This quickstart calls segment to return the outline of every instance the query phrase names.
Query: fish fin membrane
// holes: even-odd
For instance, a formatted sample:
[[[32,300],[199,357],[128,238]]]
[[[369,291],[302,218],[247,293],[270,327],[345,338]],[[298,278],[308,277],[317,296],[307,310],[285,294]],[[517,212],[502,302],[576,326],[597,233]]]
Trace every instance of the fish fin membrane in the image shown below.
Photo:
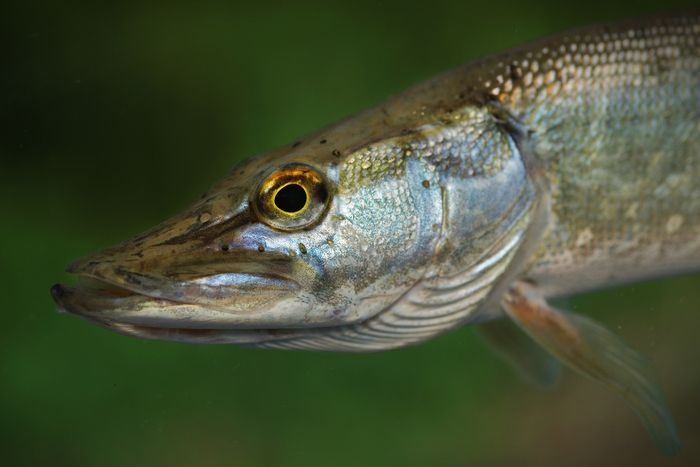
[[[540,346],[511,320],[507,319],[498,319],[492,321],[484,322],[476,327],[477,332],[491,349],[517,372],[521,378],[531,385],[541,387],[549,387],[555,384],[559,377],[561,365],[558,360]]]
[[[508,315],[531,337],[563,362],[575,370],[606,385],[622,396],[641,420],[658,447],[666,454],[675,454],[681,448],[674,422],[662,393],[655,381],[648,360],[625,344],[619,337],[601,325],[590,319],[579,315],[560,311],[548,305],[533,285],[519,281],[507,293],[503,302],[503,307]]]

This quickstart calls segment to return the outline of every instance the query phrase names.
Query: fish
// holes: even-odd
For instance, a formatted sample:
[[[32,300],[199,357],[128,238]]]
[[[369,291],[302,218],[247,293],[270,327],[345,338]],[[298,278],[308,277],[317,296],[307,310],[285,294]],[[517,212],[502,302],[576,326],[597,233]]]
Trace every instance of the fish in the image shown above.
[[[696,12],[620,21],[568,31],[467,64],[414,86],[376,106],[284,146],[243,161],[186,210],[138,236],[72,263],[66,270],[78,277],[74,286],[56,284],[50,290],[58,308],[121,334],[143,338],[207,344],[235,344],[265,348],[355,352],[381,351],[417,344],[468,324],[476,327],[493,348],[530,380],[546,385],[555,381],[561,363],[608,386],[629,404],[663,452],[676,453],[680,446],[674,422],[648,360],[591,318],[551,306],[551,299],[615,285],[700,270],[700,15]]]

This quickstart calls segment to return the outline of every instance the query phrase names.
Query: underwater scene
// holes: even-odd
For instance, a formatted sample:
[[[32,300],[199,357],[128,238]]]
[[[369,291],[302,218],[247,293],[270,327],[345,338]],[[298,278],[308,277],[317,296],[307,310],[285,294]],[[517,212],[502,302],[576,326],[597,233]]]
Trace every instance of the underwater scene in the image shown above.
[[[700,466],[700,315],[700,274],[671,275],[555,298],[552,305],[598,321],[649,360],[674,421],[682,448],[671,457],[660,451],[621,397],[597,382],[565,367],[555,384],[542,388],[514,370],[473,325],[460,327],[415,345],[379,352],[325,352],[196,344],[207,341],[201,332],[183,332],[189,342],[143,339],[149,333],[101,326],[59,310],[55,284],[77,284],[67,264],[128,239],[185,210],[245,159],[287,146],[328,125],[375,106],[415,84],[463,64],[564,31],[593,24],[691,10],[697,1],[483,2],[437,0],[430,2],[370,1],[232,2],[208,0],[199,2],[4,2],[0,15],[5,60],[0,73],[3,102],[0,107],[0,288],[4,298],[0,322],[0,453],[6,466],[450,466]],[[256,212],[271,208],[278,217],[268,222],[273,230],[310,229],[314,223],[285,224],[317,197],[323,204],[332,194],[317,186],[326,177],[297,171],[303,181],[276,208],[261,203]],[[132,292],[113,285],[93,284],[89,291],[123,299]],[[293,255],[308,255],[302,243]],[[323,240],[340,248],[343,239]],[[438,185],[424,179],[425,190]],[[155,297],[158,305],[171,296]],[[667,228],[683,229],[680,221]]]

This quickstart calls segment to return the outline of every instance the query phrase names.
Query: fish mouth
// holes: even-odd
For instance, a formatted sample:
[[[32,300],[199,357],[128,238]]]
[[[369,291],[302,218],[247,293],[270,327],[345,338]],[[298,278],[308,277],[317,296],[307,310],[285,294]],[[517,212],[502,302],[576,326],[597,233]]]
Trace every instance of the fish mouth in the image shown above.
[[[299,305],[297,296],[300,285],[280,268],[268,267],[268,271],[261,268],[246,268],[244,263],[232,266],[237,272],[195,273],[193,268],[170,277],[138,272],[108,262],[83,260],[67,269],[77,275],[76,285],[55,284],[51,289],[52,296],[60,311],[67,312],[119,333],[145,338],[199,343],[229,343],[252,344],[291,337],[303,331],[304,324],[297,321]]]
[[[148,305],[156,306],[161,310],[168,309],[170,314],[178,310],[187,311],[188,307],[195,309],[198,305],[182,303],[160,298],[149,297],[111,284],[93,280],[89,286],[83,284],[73,287],[56,283],[51,289],[51,295],[61,311],[73,314],[100,326],[120,334],[147,339],[207,344],[232,344],[251,345],[288,339],[307,334],[301,329],[261,328],[246,329],[222,327],[221,321],[213,320],[206,322],[200,319],[190,320],[184,319],[182,314],[178,319],[164,320],[163,315],[151,316],[134,316],[131,320],[126,314],[119,316],[113,310],[137,310]],[[101,309],[93,308],[99,302]]]

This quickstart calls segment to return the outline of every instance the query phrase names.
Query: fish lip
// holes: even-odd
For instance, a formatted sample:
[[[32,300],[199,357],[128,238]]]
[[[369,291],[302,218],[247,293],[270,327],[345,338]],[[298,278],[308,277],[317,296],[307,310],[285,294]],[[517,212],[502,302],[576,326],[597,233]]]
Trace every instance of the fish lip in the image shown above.
[[[192,334],[182,329],[238,330],[269,329],[278,326],[284,328],[290,323],[275,323],[274,313],[266,312],[265,304],[286,306],[300,287],[298,282],[270,271],[216,273],[197,275],[188,274],[189,280],[142,274],[112,263],[96,262],[82,268],[70,268],[76,273],[78,280],[74,287],[56,283],[51,289],[51,294],[60,311],[73,314],[110,329],[136,329],[140,331],[129,333],[140,335],[158,333],[154,329],[168,330],[172,334],[174,329],[180,329],[181,334]]]
[[[93,321],[99,322],[99,312],[92,312],[84,308],[85,304],[85,298],[90,295],[101,295],[102,299],[108,302],[111,300],[115,301],[121,298],[138,298],[146,300],[156,300],[166,303],[177,304],[178,302],[157,297],[153,297],[99,280],[97,281],[110,288],[101,292],[95,288],[89,288],[77,286],[69,286],[59,283],[55,284],[51,287],[50,292],[54,301],[58,307],[60,312],[65,312],[88,318]]]
[[[271,271],[261,272],[249,272],[235,271],[196,275],[187,279],[180,279],[163,275],[146,274],[134,271],[124,266],[107,261],[93,262],[84,262],[78,261],[68,266],[66,271],[75,275],[79,278],[88,279],[102,284],[108,289],[113,289],[152,299],[162,300],[175,303],[195,305],[212,305],[211,300],[207,298],[207,294],[215,293],[217,288],[221,288],[227,286],[232,288],[231,293],[245,293],[246,289],[256,285],[263,286],[282,292],[294,291],[300,288],[300,284],[288,275]]]
[[[55,284],[50,290],[55,303],[64,302],[69,293],[100,295],[102,299],[132,297],[138,297],[172,304],[197,305],[203,306],[212,305],[205,299],[197,299],[197,294],[190,291],[177,292],[179,287],[190,289],[222,287],[233,284],[239,286],[251,283],[255,286],[264,281],[272,282],[280,286],[280,290],[292,291],[300,287],[296,281],[272,274],[230,273],[210,275],[187,281],[170,281],[164,278],[126,271],[121,268],[116,268],[115,279],[104,274],[83,272],[76,273],[78,278],[88,279],[93,283],[89,285],[79,283],[73,287],[68,287],[62,284]],[[212,282],[207,285],[206,281]]]
[[[223,344],[254,345],[300,337],[309,333],[305,330],[301,329],[252,329],[248,330],[205,328],[175,328],[137,325],[126,323],[109,322],[105,321],[101,322],[93,321],[100,326],[128,337],[137,337],[152,340],[173,341],[194,344]]]
[[[309,329],[259,328],[244,329],[211,327],[178,327],[147,325],[142,325],[120,321],[81,309],[79,305],[71,302],[71,295],[77,294],[77,288],[58,283],[51,287],[50,292],[60,311],[70,313],[99,326],[123,335],[153,340],[173,341],[198,344],[229,344],[252,345],[295,338],[308,334]],[[170,302],[164,299],[158,299],[164,302]]]

